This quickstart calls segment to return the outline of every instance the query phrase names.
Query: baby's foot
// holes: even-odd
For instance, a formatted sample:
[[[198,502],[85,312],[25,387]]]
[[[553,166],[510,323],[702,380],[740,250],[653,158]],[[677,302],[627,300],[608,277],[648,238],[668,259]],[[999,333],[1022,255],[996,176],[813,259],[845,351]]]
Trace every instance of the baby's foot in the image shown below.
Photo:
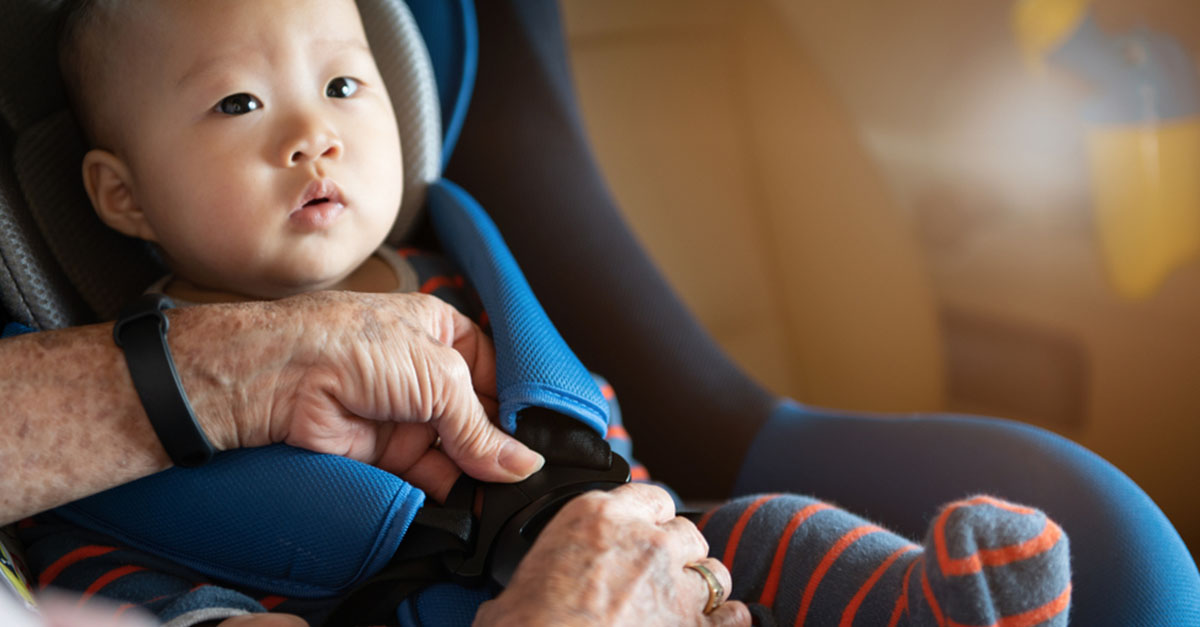
[[[1066,625],[1071,591],[1068,540],[1060,527],[1038,510],[1020,506],[987,496],[976,496],[944,507],[928,532],[921,561],[904,577],[907,623],[921,625],[998,625],[1057,626]]]
[[[710,554],[721,559],[731,571],[734,583],[733,598],[747,602],[759,625],[920,626],[971,625],[1065,626],[1070,597],[1068,540],[1057,525],[1040,512],[982,495],[945,506],[932,526],[923,547],[827,503],[796,495],[769,494],[736,499],[709,513],[698,523],[710,543]]]

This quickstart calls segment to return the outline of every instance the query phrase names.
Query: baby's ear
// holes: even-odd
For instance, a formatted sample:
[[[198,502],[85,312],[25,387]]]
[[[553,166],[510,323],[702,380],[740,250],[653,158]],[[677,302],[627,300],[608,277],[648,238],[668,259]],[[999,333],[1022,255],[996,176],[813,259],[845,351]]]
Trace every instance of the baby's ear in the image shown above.
[[[113,153],[93,148],[83,158],[82,172],[84,185],[96,212],[103,222],[112,228],[124,234],[152,242],[156,241],[156,236],[141,208],[135,200],[131,173],[125,163]]]

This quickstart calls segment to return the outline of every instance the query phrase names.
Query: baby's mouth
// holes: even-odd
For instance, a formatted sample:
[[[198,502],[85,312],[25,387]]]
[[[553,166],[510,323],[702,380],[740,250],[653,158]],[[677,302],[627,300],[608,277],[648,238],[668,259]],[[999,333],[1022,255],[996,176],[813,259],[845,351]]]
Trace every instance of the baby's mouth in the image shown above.
[[[332,224],[345,211],[345,204],[340,190],[336,184],[326,178],[309,183],[288,216],[291,223],[305,230],[320,230]]]

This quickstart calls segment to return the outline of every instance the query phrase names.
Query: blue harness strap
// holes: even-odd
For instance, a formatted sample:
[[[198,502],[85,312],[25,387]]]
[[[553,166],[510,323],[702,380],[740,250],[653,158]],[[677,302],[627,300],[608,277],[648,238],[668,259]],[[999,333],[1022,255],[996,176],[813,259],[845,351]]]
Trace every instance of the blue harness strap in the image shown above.
[[[446,180],[439,180],[428,189],[428,208],[444,249],[464,271],[480,295],[492,326],[497,357],[497,380],[501,425],[510,432],[515,431],[518,412],[531,407],[541,407],[575,418],[604,437],[607,430],[609,408],[592,376],[565,343],[538,302],[493,222],[475,200],[461,188]]]

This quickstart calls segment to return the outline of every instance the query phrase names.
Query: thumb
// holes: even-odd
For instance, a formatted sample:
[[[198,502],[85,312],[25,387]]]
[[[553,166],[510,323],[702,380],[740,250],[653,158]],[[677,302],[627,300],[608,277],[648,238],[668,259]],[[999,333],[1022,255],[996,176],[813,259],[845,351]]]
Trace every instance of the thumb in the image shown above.
[[[442,449],[455,464],[470,476],[484,481],[513,482],[522,480],[541,469],[545,462],[542,456],[503,431],[489,420],[471,385],[467,383],[453,386],[454,390],[450,395],[453,401],[445,404],[442,412],[433,418],[433,424],[441,442]]]
[[[711,625],[718,627],[749,627],[752,623],[752,616],[747,606],[742,602],[730,600],[715,609],[708,617]]]

